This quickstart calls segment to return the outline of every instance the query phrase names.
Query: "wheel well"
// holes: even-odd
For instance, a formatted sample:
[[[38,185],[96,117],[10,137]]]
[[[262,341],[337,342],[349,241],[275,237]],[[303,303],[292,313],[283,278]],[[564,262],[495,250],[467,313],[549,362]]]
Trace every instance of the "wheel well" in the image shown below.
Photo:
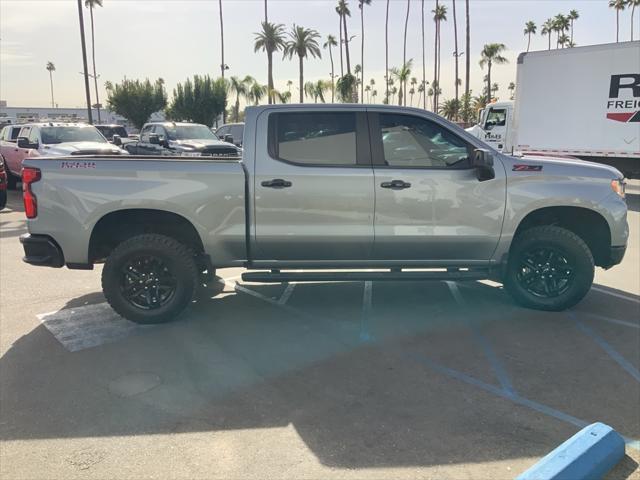
[[[611,241],[610,227],[604,217],[595,211],[579,207],[547,207],[529,213],[520,223],[515,233],[514,238],[529,228],[545,225],[554,225],[571,231],[581,238],[587,244],[594,258],[596,266],[605,266],[609,261]]]
[[[147,233],[157,233],[171,237],[190,247],[198,254],[204,252],[202,241],[194,226],[185,218],[180,215],[171,212],[149,209],[127,209],[109,213],[100,219],[94,227],[91,236],[89,246],[89,262],[94,263],[105,259],[115,247],[123,241],[137,235]]]

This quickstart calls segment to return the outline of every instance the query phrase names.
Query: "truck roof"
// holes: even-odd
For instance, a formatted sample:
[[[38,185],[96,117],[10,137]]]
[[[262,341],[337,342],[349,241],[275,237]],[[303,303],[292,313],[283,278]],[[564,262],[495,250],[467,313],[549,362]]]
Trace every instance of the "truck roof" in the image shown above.
[[[81,128],[88,127],[94,127],[93,125],[82,123],[57,122],[56,122],[32,122],[21,125],[23,127],[30,127],[34,126],[43,127],[60,127],[64,126],[69,127],[77,127]]]

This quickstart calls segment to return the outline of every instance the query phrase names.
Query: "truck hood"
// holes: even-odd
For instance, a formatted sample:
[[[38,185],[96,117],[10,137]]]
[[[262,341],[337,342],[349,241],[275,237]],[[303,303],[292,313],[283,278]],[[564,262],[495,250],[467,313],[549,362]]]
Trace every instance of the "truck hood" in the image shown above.
[[[582,177],[599,178],[610,180],[625,177],[620,171],[613,167],[607,165],[571,158],[567,158],[547,156],[526,155],[521,157],[516,157],[504,155],[502,157],[508,174],[516,175],[525,174],[538,174],[558,176]]]
[[[111,155],[116,155],[127,154],[127,152],[117,146],[103,142],[72,142],[48,145],[44,145],[41,151],[42,155],[47,156],[62,156],[88,154]]]
[[[170,146],[186,148],[198,150],[203,150],[209,147],[217,147],[221,146],[228,147],[233,147],[233,145],[229,143],[220,140],[208,139],[187,139],[183,140],[175,140],[170,141]]]

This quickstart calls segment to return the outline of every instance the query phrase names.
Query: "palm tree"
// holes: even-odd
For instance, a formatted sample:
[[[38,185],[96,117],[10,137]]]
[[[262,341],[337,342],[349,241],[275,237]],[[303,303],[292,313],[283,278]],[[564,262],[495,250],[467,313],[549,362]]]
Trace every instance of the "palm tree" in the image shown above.
[[[393,104],[395,100],[395,96],[398,91],[397,87],[394,86],[390,91],[391,95],[391,99],[390,103]]]
[[[346,61],[347,73],[349,76],[351,73],[350,61],[349,46],[349,39],[347,27],[346,17],[351,15],[348,5],[347,0],[339,0],[336,9],[342,21],[342,26],[344,38],[343,39],[345,47],[345,57]]]
[[[224,80],[225,71],[227,67],[225,63],[224,56],[224,36],[223,19],[222,0],[219,0],[219,17],[220,23],[221,45],[221,62],[220,66],[221,70],[221,76]],[[222,115],[223,117],[223,124],[226,123],[226,109],[223,109]]]
[[[554,29],[557,33],[557,49],[560,45],[560,36],[564,35],[564,32],[569,29],[570,23],[569,18],[561,14],[559,14],[554,17],[553,23],[554,21]]]
[[[536,24],[532,21],[529,21],[525,23],[524,34],[528,36],[527,50],[525,51],[529,52],[530,47],[531,35],[536,33],[537,28]]]
[[[290,93],[291,87],[293,85],[293,81],[292,80],[288,80],[287,83],[288,90]]]
[[[233,110],[234,121],[238,123],[240,116],[239,118],[240,98],[242,97],[247,98],[248,92],[252,84],[256,83],[255,79],[252,76],[248,75],[241,79],[236,76],[230,77],[229,82],[230,91],[236,95],[236,99],[235,104]]]
[[[435,55],[434,82],[439,85],[440,81],[440,66],[441,62],[440,55],[440,51],[441,47],[440,42],[440,23],[447,20],[446,14],[448,13],[445,5],[439,5],[438,0],[436,0],[436,8],[432,11],[434,14],[434,20],[436,25],[435,32]],[[434,93],[434,111],[437,111],[438,101],[438,93],[437,89]]]
[[[494,63],[498,65],[508,63],[508,60],[501,54],[506,50],[506,46],[501,43],[493,43],[489,44],[485,44],[481,53],[481,59],[479,64],[482,69],[486,64],[488,69],[487,78],[487,103],[491,103],[491,69]]]
[[[373,89],[375,90],[372,90],[371,95],[372,99],[372,103],[375,103],[375,97],[376,99],[378,92],[377,94],[377,90]]]
[[[273,77],[273,53],[285,47],[285,34],[284,25],[280,24],[274,24],[266,21],[261,23],[263,31],[255,33],[254,53],[261,49],[267,53],[268,67],[268,103],[270,104],[274,101],[271,93],[274,88]]]
[[[413,99],[415,92],[415,88],[412,87],[409,91],[410,99],[410,105],[412,108],[413,104]]]
[[[54,98],[53,88],[52,73],[57,70],[53,62],[49,61],[48,61],[46,65],[46,70],[49,72],[50,78],[51,102],[52,109],[53,108],[55,107]]]
[[[329,52],[331,67],[331,85],[332,83],[331,92],[331,101],[333,104],[334,100],[335,83],[334,66],[331,48],[337,46],[337,42],[335,37],[333,35],[329,34],[324,44],[323,43],[323,48],[327,49],[328,47]]]
[[[443,102],[443,103],[439,108],[438,113],[443,116],[449,120],[453,120],[457,117],[460,107],[459,100],[454,99],[450,99]]]
[[[85,0],[85,7],[90,9],[91,28],[92,50],[93,75],[96,97],[96,105],[98,118],[98,122],[101,122],[100,115],[100,108],[98,86],[97,75],[96,71],[95,48],[95,41],[94,18],[93,13],[94,7],[102,7],[102,0]]]
[[[566,34],[562,34],[558,39],[558,44],[563,48],[565,48],[565,46],[568,46],[570,42],[570,38]]]
[[[487,106],[487,99],[486,95],[479,95],[481,96],[474,97],[473,100],[473,109],[477,112]]]
[[[516,86],[516,85],[513,81],[511,82],[510,82],[508,86],[508,90],[510,91],[510,100],[513,100]]]
[[[290,91],[286,91],[279,94],[279,98],[280,102],[284,104],[286,103],[290,103],[291,99],[291,95],[292,96]]]
[[[267,0],[264,0],[264,21],[267,22],[268,20],[268,13],[267,4]]]
[[[570,41],[573,42],[573,27],[574,21],[578,19],[579,17],[579,13],[576,9],[572,9],[569,13],[567,18],[570,20]]]
[[[391,69],[391,75],[397,79],[399,84],[399,93],[398,98],[399,102],[398,105],[401,106],[406,105],[406,94],[407,90],[406,85],[411,73],[412,59],[410,59],[400,68],[395,68],[395,67]]]
[[[246,95],[247,100],[251,102],[255,105],[258,105],[260,101],[268,91],[268,86],[261,85],[257,82],[254,82],[249,89]],[[274,91],[273,88],[270,93],[273,95]]]
[[[404,32],[403,54],[403,65],[407,64],[406,55],[407,31],[410,9],[410,0],[407,0],[407,5],[405,21]]]
[[[640,0],[627,0],[627,6],[631,6],[631,41],[634,41],[634,18],[635,10],[637,6],[640,6]]]
[[[321,58],[321,53],[319,45],[317,41],[320,37],[319,33],[315,30],[294,25],[289,34],[290,39],[285,43],[284,52],[284,56],[290,59],[295,55],[298,55],[299,65],[299,73],[300,103],[304,103],[304,68],[303,64],[304,58],[309,56]]]
[[[360,10],[361,24],[361,63],[360,63],[362,71],[362,78],[364,78],[364,50],[365,40],[364,17],[364,5],[371,5],[371,0],[358,0],[358,5]],[[364,103],[364,91],[361,86],[361,102]]]
[[[455,99],[457,103],[459,96],[459,92],[458,88],[459,84],[459,60],[458,41],[457,28],[456,5],[455,0],[452,0],[453,15],[454,35],[454,45],[455,67],[455,81],[454,79],[455,87]]]
[[[339,18],[339,36],[340,58],[340,77],[344,76],[344,72],[343,51],[343,32],[342,15],[340,7],[336,5],[335,10],[337,14],[338,12]]]
[[[426,102],[425,87],[427,83],[425,82],[423,83],[421,82],[417,89],[419,97],[418,98],[418,104],[420,104],[420,100],[422,97],[423,101],[423,105],[426,110]]]
[[[469,5],[469,0],[465,0],[466,18],[466,63],[465,86],[465,97],[468,101],[471,95],[470,90],[470,59],[471,55],[470,46],[470,28]],[[469,121],[466,118],[465,121]]]
[[[620,11],[624,10],[627,4],[627,0],[609,0],[609,7],[616,9],[616,42],[619,42],[619,17]]]
[[[388,78],[389,74],[388,49],[388,34],[389,6],[390,0],[387,0],[386,6],[385,29],[385,79],[387,79],[386,83],[385,92],[385,99],[389,99],[389,89]]]
[[[424,85],[426,80],[426,67],[425,44],[425,37],[424,14],[424,0],[421,0],[421,29],[422,51],[422,85]],[[426,98],[424,98],[423,107],[426,111]]]
[[[542,30],[541,31],[541,35],[548,35],[548,50],[552,49],[551,48],[551,35],[554,29],[554,23],[553,19],[549,18],[543,24]]]

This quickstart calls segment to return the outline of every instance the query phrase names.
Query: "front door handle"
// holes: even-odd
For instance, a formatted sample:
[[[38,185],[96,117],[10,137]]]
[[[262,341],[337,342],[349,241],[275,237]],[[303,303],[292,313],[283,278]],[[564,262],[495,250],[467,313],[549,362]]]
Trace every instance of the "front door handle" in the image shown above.
[[[274,179],[272,180],[260,182],[263,187],[274,188],[280,189],[281,188],[287,188],[292,186],[292,182],[284,180],[285,179]]]
[[[401,180],[393,180],[390,182],[385,182],[381,183],[381,187],[383,188],[387,188],[395,190],[400,190],[404,189],[409,188],[411,187],[411,183],[405,182]]]

